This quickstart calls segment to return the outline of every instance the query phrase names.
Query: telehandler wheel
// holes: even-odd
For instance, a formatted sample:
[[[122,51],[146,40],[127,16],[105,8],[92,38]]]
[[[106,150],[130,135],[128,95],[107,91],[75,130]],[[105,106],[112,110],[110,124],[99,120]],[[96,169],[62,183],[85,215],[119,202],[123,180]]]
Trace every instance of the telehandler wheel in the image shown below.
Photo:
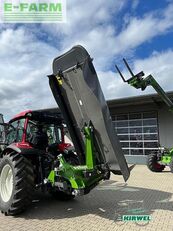
[[[151,171],[156,172],[162,172],[164,170],[165,166],[158,163],[157,157],[157,153],[152,153],[148,155],[147,162],[147,166]]]
[[[28,159],[24,157],[20,154],[13,152],[10,153],[5,155],[4,155],[0,162],[0,211],[6,215],[14,215],[18,214],[27,208],[27,207],[32,201],[32,197],[34,189],[34,178],[33,167],[31,163]]]

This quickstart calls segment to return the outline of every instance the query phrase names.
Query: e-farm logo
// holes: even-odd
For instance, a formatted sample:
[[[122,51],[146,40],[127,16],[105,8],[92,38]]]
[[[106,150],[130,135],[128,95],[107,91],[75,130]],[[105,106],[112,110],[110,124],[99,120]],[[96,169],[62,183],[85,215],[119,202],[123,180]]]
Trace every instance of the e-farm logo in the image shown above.
[[[14,0],[0,0],[0,22],[9,23],[62,23],[66,22],[66,0]]]

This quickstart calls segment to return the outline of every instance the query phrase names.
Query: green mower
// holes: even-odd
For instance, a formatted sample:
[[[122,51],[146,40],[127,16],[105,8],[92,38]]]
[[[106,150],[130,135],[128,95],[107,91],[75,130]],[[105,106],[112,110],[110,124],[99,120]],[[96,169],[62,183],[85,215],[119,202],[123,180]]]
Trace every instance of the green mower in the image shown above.
[[[34,111],[30,110],[21,113],[16,116],[5,125],[1,116],[0,130],[1,134],[0,173],[0,211],[6,215],[15,215],[20,213],[26,209],[32,203],[34,192],[40,189],[44,192],[48,192],[53,196],[61,200],[69,200],[88,193],[99,184],[100,181],[109,179],[110,173],[123,175],[125,182],[128,178],[130,173],[117,136],[115,132],[107,105],[102,92],[92,60],[86,50],[80,46],[75,46],[68,52],[57,58],[53,61],[53,74],[48,76],[51,90],[61,112],[62,118],[56,110],[52,113],[51,110]],[[67,125],[74,147],[64,141],[64,123]]]

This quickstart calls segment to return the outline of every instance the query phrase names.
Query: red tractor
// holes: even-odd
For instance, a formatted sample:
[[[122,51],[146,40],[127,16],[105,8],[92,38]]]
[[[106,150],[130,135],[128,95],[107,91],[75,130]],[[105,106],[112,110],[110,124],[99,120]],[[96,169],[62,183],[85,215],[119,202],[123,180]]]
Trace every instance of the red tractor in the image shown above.
[[[0,170],[1,174],[0,183],[0,208],[3,213],[12,215],[20,212],[31,203],[33,193],[36,187],[45,190],[45,184],[48,190],[52,194],[63,200],[70,199],[74,197],[68,190],[67,193],[60,191],[55,193],[53,187],[45,182],[46,176],[48,176],[52,168],[52,164],[57,161],[57,157],[61,152],[67,162],[73,165],[77,165],[79,162],[71,144],[64,142],[64,129],[63,120],[59,113],[51,113],[47,110],[39,111],[32,111],[28,110],[17,115],[6,124],[1,121],[1,138],[6,139],[0,143],[3,146],[0,158],[2,158],[0,162]]]

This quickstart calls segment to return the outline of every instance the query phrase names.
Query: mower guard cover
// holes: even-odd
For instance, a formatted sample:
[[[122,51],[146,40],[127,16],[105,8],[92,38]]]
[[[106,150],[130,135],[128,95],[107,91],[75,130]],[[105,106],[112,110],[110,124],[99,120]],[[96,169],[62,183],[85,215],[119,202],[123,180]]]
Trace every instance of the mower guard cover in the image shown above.
[[[54,97],[60,108],[70,133],[76,151],[82,163],[85,163],[85,142],[82,130],[86,124],[87,125],[92,124],[94,128],[94,148],[97,160],[101,164],[108,164],[110,170],[117,172],[121,172],[125,181],[129,178],[130,172],[124,156],[110,116],[109,110],[100,86],[97,75],[88,52],[81,46],[74,46],[71,50],[57,58],[53,62],[53,75],[49,76],[49,83]]]

